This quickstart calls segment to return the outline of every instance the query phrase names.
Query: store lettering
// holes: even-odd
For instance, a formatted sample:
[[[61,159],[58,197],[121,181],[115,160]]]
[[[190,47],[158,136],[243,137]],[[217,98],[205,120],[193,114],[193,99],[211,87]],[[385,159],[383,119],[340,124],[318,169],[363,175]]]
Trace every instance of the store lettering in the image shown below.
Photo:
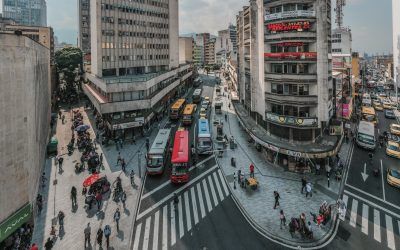
[[[301,30],[305,30],[310,29],[310,23],[307,21],[298,21],[300,22],[296,22],[278,23],[268,24],[267,26],[268,30],[273,31],[282,31]]]

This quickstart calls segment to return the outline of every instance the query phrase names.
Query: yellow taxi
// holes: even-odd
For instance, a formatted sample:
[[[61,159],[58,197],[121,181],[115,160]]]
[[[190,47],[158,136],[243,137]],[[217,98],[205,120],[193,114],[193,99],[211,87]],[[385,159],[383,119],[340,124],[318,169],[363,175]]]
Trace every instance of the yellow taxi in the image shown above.
[[[388,184],[398,188],[400,188],[400,171],[395,169],[389,168],[387,172],[387,180]]]
[[[386,154],[393,157],[398,158],[400,158],[400,147],[399,143],[392,141],[388,141],[386,149]]]
[[[390,133],[397,135],[399,135],[400,137],[400,126],[399,124],[395,124],[393,123],[391,124],[390,125]]]
[[[391,103],[387,101],[383,101],[383,108],[386,109],[392,109],[392,104]]]
[[[200,117],[201,118],[202,118],[206,119],[207,117],[207,112],[205,108],[201,108],[200,111],[200,115],[199,113]]]
[[[380,101],[376,100],[374,101],[373,102],[373,106],[375,110],[382,111],[383,109],[383,107]]]

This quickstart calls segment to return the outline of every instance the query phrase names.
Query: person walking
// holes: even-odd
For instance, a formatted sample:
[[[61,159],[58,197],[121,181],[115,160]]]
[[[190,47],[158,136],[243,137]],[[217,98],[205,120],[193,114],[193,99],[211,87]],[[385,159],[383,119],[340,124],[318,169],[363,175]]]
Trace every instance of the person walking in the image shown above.
[[[106,239],[106,244],[108,250],[109,247],[109,240],[111,233],[111,227],[107,224],[104,229],[104,235]]]
[[[46,242],[44,246],[45,249],[47,250],[51,250],[53,246],[53,242],[50,237],[49,237]]]
[[[250,173],[250,177],[253,178],[254,178],[254,165],[251,163],[249,167]]]
[[[309,181],[306,185],[306,198],[307,198],[309,194],[311,198],[312,196],[312,186],[310,182]]]
[[[133,169],[132,168],[130,175],[130,181],[132,186],[134,186],[135,182],[134,184],[134,176],[135,174]]]
[[[119,227],[120,213],[119,208],[117,208],[116,212],[114,214],[114,219],[116,223],[117,227],[117,231],[119,231]]]
[[[96,194],[95,198],[96,200],[98,210],[100,210],[102,200],[102,196],[101,192],[98,191]]]
[[[126,195],[125,191],[123,191],[121,195],[121,198],[120,198],[123,205],[124,210],[125,208],[125,203],[127,198]]]
[[[121,163],[121,167],[123,172],[125,173],[126,169],[126,164],[124,158],[122,158]]]
[[[84,245],[86,249],[86,244],[87,242],[89,247],[91,244],[90,238],[91,234],[91,230],[90,223],[88,223],[86,228],[84,230],[85,241],[85,245]]]
[[[77,190],[75,186],[72,186],[71,191],[71,195],[70,193],[72,204],[72,206],[76,206],[77,204]]]
[[[115,165],[117,165],[121,162],[122,158],[120,152],[118,152],[117,164]]]
[[[319,163],[316,163],[316,167],[315,165],[316,171],[316,175],[319,175],[320,173],[320,168],[321,168]]]
[[[63,161],[64,160],[62,156],[59,156],[58,159],[59,171],[61,172],[62,171],[62,167]]]
[[[276,209],[277,206],[280,206],[279,202],[280,196],[278,192],[276,191],[274,191],[274,197],[275,201],[274,205],[274,209]]]
[[[97,232],[97,236],[96,239],[97,237],[97,242],[99,246],[100,250],[102,247],[103,231],[100,227]]]
[[[58,216],[59,228],[60,233],[63,229],[64,231],[64,222],[65,214],[61,211],[60,210],[58,214],[57,218]]]
[[[101,153],[99,159],[101,168],[102,166],[103,168],[103,153]]]
[[[280,210],[280,229],[282,229],[282,225],[284,225],[286,228],[286,218],[284,213],[283,210]]]
[[[303,192],[306,188],[307,181],[306,180],[304,176],[303,176],[301,180],[302,185],[301,192],[303,195]]]

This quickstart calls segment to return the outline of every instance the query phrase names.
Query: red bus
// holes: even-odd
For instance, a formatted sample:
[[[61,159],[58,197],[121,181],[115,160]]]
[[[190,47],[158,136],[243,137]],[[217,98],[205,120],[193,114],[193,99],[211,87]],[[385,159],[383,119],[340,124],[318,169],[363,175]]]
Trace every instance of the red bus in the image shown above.
[[[189,181],[189,131],[182,129],[178,129],[175,134],[174,142],[171,159],[172,169],[170,178],[172,183],[184,183]]]

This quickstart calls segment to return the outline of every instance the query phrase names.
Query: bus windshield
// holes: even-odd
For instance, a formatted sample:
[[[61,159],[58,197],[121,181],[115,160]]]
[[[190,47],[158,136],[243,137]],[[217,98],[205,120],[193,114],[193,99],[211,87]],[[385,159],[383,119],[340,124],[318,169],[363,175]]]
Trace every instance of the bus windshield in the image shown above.
[[[360,133],[358,133],[358,139],[362,142],[368,144],[373,145],[375,144],[374,139],[374,137],[366,134]]]
[[[187,169],[186,165],[175,165],[175,163],[172,170],[172,174],[175,175],[181,175],[186,174],[188,169]]]
[[[205,147],[207,148],[211,146],[212,144],[211,139],[209,138],[199,138],[198,144],[199,142],[199,147]]]
[[[156,156],[149,156],[148,161],[148,166],[159,166],[163,164],[163,158],[159,156],[158,157]]]

